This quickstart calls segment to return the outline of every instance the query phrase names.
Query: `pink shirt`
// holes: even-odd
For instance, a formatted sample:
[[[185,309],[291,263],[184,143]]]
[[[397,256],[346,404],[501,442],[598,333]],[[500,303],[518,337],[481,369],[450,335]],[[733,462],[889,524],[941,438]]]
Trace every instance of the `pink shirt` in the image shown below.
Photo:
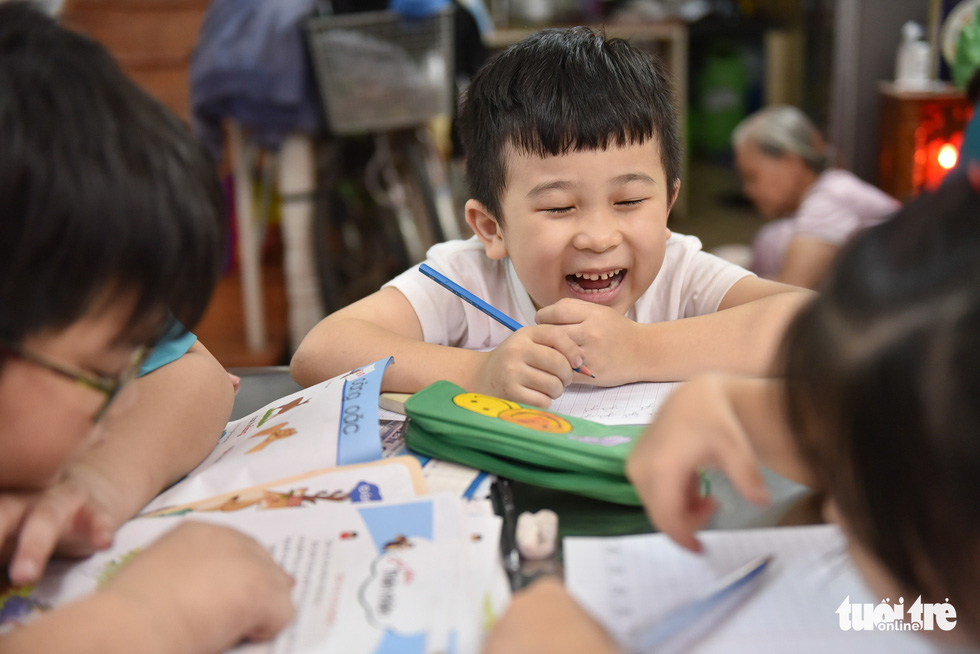
[[[754,239],[752,271],[762,276],[774,277],[781,271],[784,259],[791,241],[798,235],[822,240],[840,246],[857,232],[882,221],[900,206],[899,202],[879,189],[863,181],[848,171],[832,168],[822,173],[808,190],[798,210],[791,216],[771,221],[761,228]]]

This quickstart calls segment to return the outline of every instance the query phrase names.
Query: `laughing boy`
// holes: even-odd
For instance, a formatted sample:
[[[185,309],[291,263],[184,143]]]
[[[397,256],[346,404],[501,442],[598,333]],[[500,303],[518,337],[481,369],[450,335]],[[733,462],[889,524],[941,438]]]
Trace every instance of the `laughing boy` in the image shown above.
[[[623,40],[609,39],[597,31],[581,27],[544,30],[519,42],[488,63],[471,81],[458,116],[471,195],[465,206],[465,218],[476,236],[431,247],[426,263],[525,326],[513,332],[411,268],[375,293],[326,317],[305,337],[290,365],[296,381],[307,386],[391,354],[395,360],[383,379],[383,390],[412,392],[445,378],[468,390],[547,408],[572,381],[611,386],[632,382],[681,380],[708,369],[759,375],[768,371],[785,325],[813,294],[764,279],[702,251],[699,239],[670,232],[666,221],[679,192],[681,157],[673,89],[660,61]],[[574,372],[584,364],[594,377]]]

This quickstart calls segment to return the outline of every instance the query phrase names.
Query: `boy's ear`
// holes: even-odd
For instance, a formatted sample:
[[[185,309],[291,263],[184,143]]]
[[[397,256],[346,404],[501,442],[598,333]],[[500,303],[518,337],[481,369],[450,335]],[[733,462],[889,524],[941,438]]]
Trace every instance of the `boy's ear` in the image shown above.
[[[668,219],[673,207],[674,206],[679,195],[681,181],[678,177],[673,185],[671,195],[668,201],[667,211]],[[666,228],[666,239],[671,238],[671,232],[669,228]]]
[[[465,205],[465,217],[466,221],[483,245],[488,257],[495,260],[507,257],[507,252],[502,229],[497,221],[482,203],[473,199],[468,199]]]
[[[681,180],[679,178],[675,180],[668,203],[667,209],[669,214],[676,202],[678,198],[681,185]]]

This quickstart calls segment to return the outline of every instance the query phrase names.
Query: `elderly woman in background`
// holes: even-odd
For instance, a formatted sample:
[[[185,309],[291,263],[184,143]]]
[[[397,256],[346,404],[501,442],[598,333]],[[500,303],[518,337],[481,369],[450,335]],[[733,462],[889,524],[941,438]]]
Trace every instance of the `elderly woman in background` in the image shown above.
[[[827,147],[821,134],[803,112],[792,106],[772,106],[750,115],[737,126],[732,135],[736,163],[745,193],[768,222],[757,234],[753,243],[751,269],[761,276],[808,288],[816,288],[842,245],[857,231],[882,221],[900,206],[895,199],[845,170],[828,168]]]

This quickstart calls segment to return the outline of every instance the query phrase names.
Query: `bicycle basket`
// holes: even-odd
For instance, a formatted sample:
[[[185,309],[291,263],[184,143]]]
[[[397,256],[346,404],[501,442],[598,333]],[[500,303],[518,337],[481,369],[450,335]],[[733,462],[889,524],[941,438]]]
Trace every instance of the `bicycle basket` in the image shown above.
[[[381,131],[424,124],[436,116],[451,115],[454,98],[454,17],[450,8],[423,18],[406,18],[392,11],[368,12],[314,17],[305,22],[304,27],[323,106],[331,131],[338,135]]]

